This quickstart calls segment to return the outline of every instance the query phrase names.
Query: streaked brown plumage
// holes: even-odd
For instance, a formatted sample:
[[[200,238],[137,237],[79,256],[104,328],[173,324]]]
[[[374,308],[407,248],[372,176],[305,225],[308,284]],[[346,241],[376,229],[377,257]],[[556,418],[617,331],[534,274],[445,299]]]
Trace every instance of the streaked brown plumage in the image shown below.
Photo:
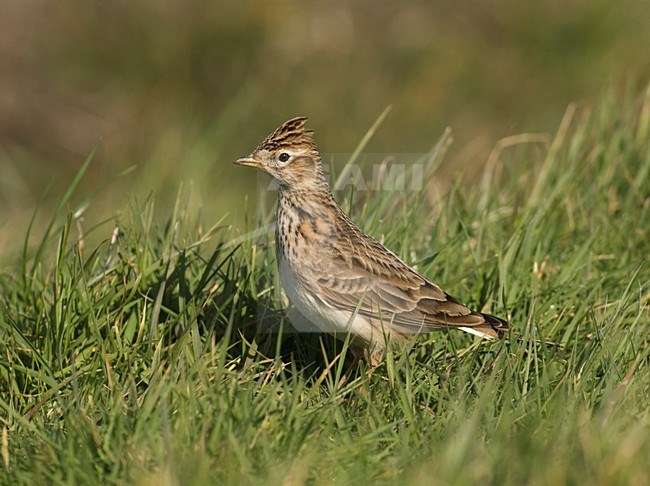
[[[508,330],[508,323],[500,318],[472,311],[409,266],[393,253],[356,226],[334,200],[322,169],[321,159],[310,131],[304,128],[306,117],[297,117],[286,122],[265,139],[250,156],[238,160],[236,164],[260,168],[273,176],[279,185],[279,196],[276,225],[276,251],[281,282],[289,299],[300,312],[323,331],[337,334],[342,338],[351,332],[353,346],[369,357],[381,355],[387,339],[402,340],[415,333],[443,329],[456,328],[487,338],[498,338]]]

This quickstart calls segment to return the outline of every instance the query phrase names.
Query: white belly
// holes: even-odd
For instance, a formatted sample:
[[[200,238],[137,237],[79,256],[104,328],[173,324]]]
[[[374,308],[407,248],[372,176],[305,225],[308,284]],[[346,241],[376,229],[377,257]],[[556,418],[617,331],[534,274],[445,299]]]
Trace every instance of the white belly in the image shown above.
[[[301,283],[300,278],[284,260],[279,260],[278,264],[280,283],[289,300],[304,317],[321,331],[333,334],[339,334],[342,339],[348,334],[353,334],[373,348],[385,348],[383,333],[371,324],[370,320],[364,316],[356,315],[352,312],[342,311],[329,305],[320,298],[314,295]],[[309,330],[305,324],[300,322],[298,318],[289,314],[289,319],[299,332]]]

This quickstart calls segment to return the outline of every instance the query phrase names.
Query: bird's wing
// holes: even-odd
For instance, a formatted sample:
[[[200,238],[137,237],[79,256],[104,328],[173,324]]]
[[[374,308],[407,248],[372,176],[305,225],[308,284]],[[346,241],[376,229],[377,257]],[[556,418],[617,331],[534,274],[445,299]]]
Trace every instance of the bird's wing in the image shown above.
[[[326,268],[317,268],[311,281],[315,292],[329,305],[338,309],[380,319],[397,332],[404,334],[454,327],[486,337],[496,337],[507,330],[508,323],[496,317],[472,311],[414,270],[381,244],[364,233],[347,219],[338,232],[337,244],[329,246]]]

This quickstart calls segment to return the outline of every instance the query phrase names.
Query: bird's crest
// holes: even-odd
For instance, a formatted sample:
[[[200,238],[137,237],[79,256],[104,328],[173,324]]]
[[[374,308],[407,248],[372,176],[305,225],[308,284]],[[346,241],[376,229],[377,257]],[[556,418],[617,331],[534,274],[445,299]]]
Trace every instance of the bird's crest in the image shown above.
[[[306,117],[300,116],[288,120],[262,141],[257,150],[263,150],[274,151],[280,148],[288,148],[307,147],[316,150],[316,145],[312,137],[313,131],[305,129]]]

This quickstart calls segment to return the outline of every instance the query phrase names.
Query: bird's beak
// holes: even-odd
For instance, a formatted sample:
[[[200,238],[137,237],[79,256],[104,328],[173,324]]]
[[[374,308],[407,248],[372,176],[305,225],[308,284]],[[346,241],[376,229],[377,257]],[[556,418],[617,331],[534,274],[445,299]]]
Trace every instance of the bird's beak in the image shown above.
[[[244,166],[253,167],[257,168],[261,167],[261,163],[254,159],[250,157],[246,157],[238,159],[234,163],[234,164]]]

